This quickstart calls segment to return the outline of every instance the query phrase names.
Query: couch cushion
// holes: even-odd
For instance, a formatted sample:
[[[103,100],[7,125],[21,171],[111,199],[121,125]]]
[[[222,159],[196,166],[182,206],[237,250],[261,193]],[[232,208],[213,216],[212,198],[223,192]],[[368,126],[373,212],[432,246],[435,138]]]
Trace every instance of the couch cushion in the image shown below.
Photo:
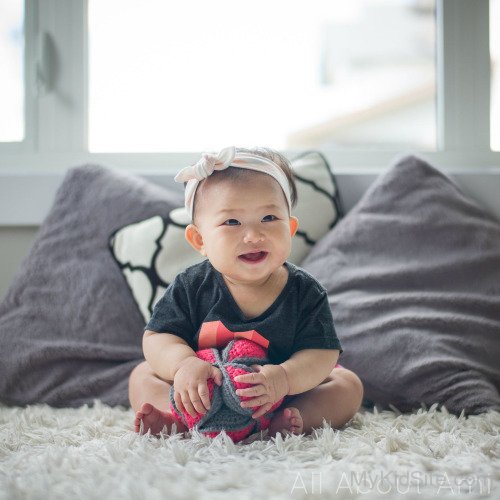
[[[0,400],[15,404],[46,403],[56,406],[76,406],[98,398],[109,404],[128,404],[127,388],[128,376],[132,368],[143,359],[141,345],[144,321],[119,270],[113,260],[108,247],[109,235],[119,227],[158,214],[166,216],[172,208],[181,202],[182,194],[157,187],[137,177],[96,166],[84,166],[69,170],[57,193],[55,201],[46,219],[40,228],[30,252],[21,266],[0,307]]]
[[[338,334],[344,349],[340,363],[356,372],[364,382],[366,398],[382,405],[392,404],[402,410],[409,410],[424,404],[441,403],[454,412],[466,411],[473,413],[500,408],[500,223],[472,200],[465,196],[451,180],[417,157],[406,157],[378,178],[358,203],[334,229],[316,245],[303,264],[304,268],[317,277],[327,289]]]

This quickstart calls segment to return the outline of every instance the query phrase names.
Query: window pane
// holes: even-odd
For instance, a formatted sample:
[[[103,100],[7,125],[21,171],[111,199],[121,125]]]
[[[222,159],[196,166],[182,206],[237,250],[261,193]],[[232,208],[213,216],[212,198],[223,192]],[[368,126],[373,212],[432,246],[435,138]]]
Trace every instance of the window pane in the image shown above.
[[[24,0],[0,0],[0,133],[0,142],[15,142],[22,141],[24,137]]]
[[[490,139],[491,149],[495,151],[500,151],[500,32],[500,0],[490,0],[490,46],[491,68],[491,94],[490,117]]]
[[[89,146],[91,151],[184,151],[214,149],[228,145],[265,145],[282,149],[311,147],[334,148],[387,148],[407,146],[422,149],[434,149],[436,144],[435,105],[435,0],[312,0],[255,0],[251,2],[233,0],[166,2],[159,0],[89,0]]]

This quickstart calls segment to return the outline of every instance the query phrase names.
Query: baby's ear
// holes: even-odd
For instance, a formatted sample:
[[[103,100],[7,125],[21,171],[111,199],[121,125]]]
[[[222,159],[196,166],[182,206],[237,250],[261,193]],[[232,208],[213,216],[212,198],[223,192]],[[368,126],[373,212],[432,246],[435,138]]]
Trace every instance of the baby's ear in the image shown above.
[[[290,231],[292,238],[296,233],[297,231],[299,226],[299,222],[297,217],[291,216],[290,215],[289,221],[290,227]]]
[[[189,224],[185,230],[185,237],[187,241],[193,248],[204,256],[206,255],[202,236],[197,227],[193,224]]]

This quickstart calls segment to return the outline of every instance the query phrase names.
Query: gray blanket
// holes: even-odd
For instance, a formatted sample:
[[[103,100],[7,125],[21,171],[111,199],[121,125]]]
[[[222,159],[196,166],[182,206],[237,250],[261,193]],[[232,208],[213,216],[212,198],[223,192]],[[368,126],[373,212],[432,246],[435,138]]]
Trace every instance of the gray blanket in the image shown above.
[[[70,169],[57,194],[53,207],[37,234],[34,244],[0,306],[0,399],[12,404],[46,403],[56,406],[78,406],[98,398],[111,405],[128,404],[127,387],[129,373],[142,359],[141,342],[144,322],[124,279],[108,248],[109,235],[119,227],[158,214],[166,216],[172,208],[182,203],[182,193],[162,189],[137,177],[94,166]]]
[[[418,158],[408,157],[397,164],[375,182],[361,200],[333,230],[315,246],[303,264],[327,288],[338,334],[344,349],[340,363],[354,370],[364,381],[366,398],[383,405],[393,404],[402,410],[410,410],[422,404],[442,403],[451,411],[481,412],[490,409],[500,410],[500,223],[460,191],[448,178]]]

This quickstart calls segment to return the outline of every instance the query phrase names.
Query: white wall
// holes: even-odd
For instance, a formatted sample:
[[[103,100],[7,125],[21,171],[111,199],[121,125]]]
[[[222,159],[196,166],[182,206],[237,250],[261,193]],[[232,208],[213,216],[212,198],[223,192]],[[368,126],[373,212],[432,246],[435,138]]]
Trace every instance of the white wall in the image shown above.
[[[0,227],[0,301],[7,289],[19,267],[22,261],[28,253],[35,237],[36,232],[38,228],[31,226],[23,227]]]

